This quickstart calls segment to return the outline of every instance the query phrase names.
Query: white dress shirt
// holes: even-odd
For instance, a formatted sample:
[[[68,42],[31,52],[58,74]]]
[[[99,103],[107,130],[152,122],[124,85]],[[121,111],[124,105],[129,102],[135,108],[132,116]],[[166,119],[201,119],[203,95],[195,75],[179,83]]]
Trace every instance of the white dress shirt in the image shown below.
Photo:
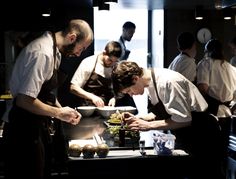
[[[175,58],[171,63],[168,68],[172,70],[176,71],[182,74],[183,75],[192,82],[195,81],[196,75],[196,66],[195,59],[190,57],[185,54],[182,54],[182,53],[175,57]]]
[[[222,102],[227,102],[232,100],[235,99],[236,85],[236,68],[226,61],[222,62],[221,60],[213,60],[210,58],[205,58],[199,62],[197,68],[197,84],[199,84],[203,83],[208,85],[209,87],[208,91],[208,95]],[[221,110],[221,108],[225,108],[225,106],[224,105],[220,105],[219,110]],[[222,117],[223,114],[219,115],[217,114],[218,117]],[[224,111],[228,113],[228,109],[227,111]]]
[[[167,69],[163,68],[155,68],[154,70],[156,83],[157,87],[158,95],[164,106],[168,114],[170,114],[173,121],[180,122],[186,122],[192,120],[191,112],[194,111],[200,112],[206,110],[208,106],[205,100],[195,85],[182,75],[180,73]],[[156,94],[153,81],[152,80],[148,88],[148,94],[150,98],[153,105],[155,105],[158,101],[157,94]]]
[[[58,48],[56,54],[57,60],[56,58],[56,63],[54,66],[53,45],[53,41],[52,37],[49,32],[45,32],[41,37],[36,39],[23,49],[17,58],[12,72],[12,76],[10,80],[10,90],[14,98],[18,94],[24,94],[32,97],[37,98],[40,91],[43,83],[51,78],[53,74],[53,69],[59,67],[61,60],[61,55]]]

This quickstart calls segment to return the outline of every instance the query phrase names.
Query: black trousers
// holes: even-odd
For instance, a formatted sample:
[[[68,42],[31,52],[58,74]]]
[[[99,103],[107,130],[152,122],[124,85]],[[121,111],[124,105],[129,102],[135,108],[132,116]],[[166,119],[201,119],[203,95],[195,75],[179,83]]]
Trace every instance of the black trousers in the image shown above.
[[[63,139],[63,135],[57,130],[55,132],[53,138],[50,134],[48,123],[49,120],[48,117],[38,116],[33,114],[18,107],[14,106],[13,107],[9,114],[10,123],[5,123],[3,131],[4,157],[4,170],[5,177],[10,179],[18,177],[19,178],[45,179],[50,178],[53,161],[57,161],[60,166],[67,158],[66,151],[66,147]],[[56,130],[61,126],[60,123],[56,123]]]

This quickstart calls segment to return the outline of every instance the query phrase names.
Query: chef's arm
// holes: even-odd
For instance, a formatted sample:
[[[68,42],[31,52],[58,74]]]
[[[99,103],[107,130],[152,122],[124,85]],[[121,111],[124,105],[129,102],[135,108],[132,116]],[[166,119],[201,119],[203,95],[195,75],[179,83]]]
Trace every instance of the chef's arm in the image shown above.
[[[79,120],[80,121],[81,116],[82,115],[72,108],[68,107],[55,107],[42,102],[39,99],[35,98],[22,94],[18,94],[16,98],[16,105],[28,111],[37,115],[48,116],[59,119],[66,122],[70,123],[74,125],[78,124]]]
[[[190,126],[191,122],[192,121],[188,122],[176,122],[170,119],[166,119],[164,120],[160,120],[150,121],[149,124],[150,122],[150,127],[151,129],[164,130],[172,130],[181,128],[185,127]]]
[[[57,117],[59,112],[59,108],[58,107],[54,107],[50,105],[46,104],[39,100],[40,99],[35,98],[22,94],[18,94],[16,98],[16,105],[26,110],[38,115],[49,116],[53,117]]]
[[[70,87],[70,92],[73,94],[82,98],[91,100],[96,106],[104,106],[104,104],[103,100],[99,97],[95,95],[92,93],[86,91],[77,85],[71,84]]]

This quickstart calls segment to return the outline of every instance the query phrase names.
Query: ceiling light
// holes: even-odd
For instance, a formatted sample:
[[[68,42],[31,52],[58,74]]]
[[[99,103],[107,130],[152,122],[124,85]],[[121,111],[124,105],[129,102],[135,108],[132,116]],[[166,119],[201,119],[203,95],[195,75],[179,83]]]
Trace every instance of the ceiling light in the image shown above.
[[[231,20],[232,18],[232,12],[231,8],[224,8],[223,11],[224,19],[227,20]]]
[[[50,17],[51,15],[51,10],[50,9],[46,9],[42,12],[42,16],[45,17]]]
[[[203,9],[202,6],[197,6],[195,9],[195,19],[198,20],[202,20],[204,17]]]
[[[222,9],[222,0],[215,0],[215,8],[218,10]]]

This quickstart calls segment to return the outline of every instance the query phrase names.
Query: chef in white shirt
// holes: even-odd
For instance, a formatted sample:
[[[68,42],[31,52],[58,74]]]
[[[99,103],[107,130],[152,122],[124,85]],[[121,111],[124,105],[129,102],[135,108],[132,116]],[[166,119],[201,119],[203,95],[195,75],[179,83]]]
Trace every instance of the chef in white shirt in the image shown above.
[[[177,38],[177,46],[180,53],[176,56],[169,66],[168,68],[175,71],[179,72],[192,82],[196,83],[195,82],[196,78],[196,68],[195,57],[197,52],[196,49],[195,39],[193,35],[189,32],[182,32],[184,33],[179,34]]]
[[[199,162],[202,164],[196,171],[192,171],[194,175],[200,178],[207,176],[213,177],[219,174],[215,171],[220,171],[220,162],[217,157],[219,151],[217,150],[219,145],[218,138],[219,130],[216,118],[205,112],[208,106],[205,100],[195,85],[182,75],[180,73],[167,69],[160,68],[148,69],[144,69],[134,62],[130,61],[122,61],[115,66],[113,70],[112,77],[113,84],[116,91],[116,93],[123,93],[131,95],[140,95],[144,93],[144,90],[148,90],[150,100],[152,105],[149,105],[149,109],[150,113],[146,116],[139,117],[128,113],[123,114],[125,118],[124,120],[129,129],[138,131],[159,130],[169,130],[176,135],[176,147],[183,149],[192,154],[193,154],[195,162]],[[205,152],[212,147],[216,150],[210,152]],[[209,164],[212,168],[212,170],[208,168]]]
[[[116,101],[114,97],[111,80],[111,74],[112,68],[118,61],[121,55],[122,51],[120,43],[117,41],[111,41],[106,44],[103,52],[88,57],[81,62],[74,74],[71,80],[70,90],[74,94],[80,99],[80,105],[84,106],[89,105],[93,105],[98,107],[102,107],[106,105],[115,106]]]

